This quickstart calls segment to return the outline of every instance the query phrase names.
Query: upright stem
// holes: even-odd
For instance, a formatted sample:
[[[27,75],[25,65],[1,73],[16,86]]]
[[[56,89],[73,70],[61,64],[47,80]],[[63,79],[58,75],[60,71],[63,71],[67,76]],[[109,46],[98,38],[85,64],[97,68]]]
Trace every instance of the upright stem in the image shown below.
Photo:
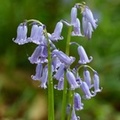
[[[66,71],[64,74],[64,87],[63,94],[62,107],[62,113],[61,120],[65,120],[66,114],[67,98],[67,84],[66,75]],[[69,42],[70,44],[71,36],[72,26],[70,26],[68,30],[68,32],[66,44],[66,50],[65,52],[68,56],[69,54],[70,46]]]
[[[72,30],[72,26],[70,26],[68,30],[68,32],[66,44],[66,49],[65,53],[69,56],[70,47],[71,35]]]
[[[48,120],[54,120],[54,92],[53,81],[52,76],[51,63],[52,62],[51,59],[51,55],[50,44],[49,40],[46,29],[45,31],[45,35],[47,39],[48,43]]]

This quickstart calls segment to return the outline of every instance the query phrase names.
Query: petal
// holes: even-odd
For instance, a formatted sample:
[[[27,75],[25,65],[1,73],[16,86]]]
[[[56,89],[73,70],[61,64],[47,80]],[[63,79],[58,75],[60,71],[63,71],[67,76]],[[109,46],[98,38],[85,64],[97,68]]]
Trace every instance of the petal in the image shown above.
[[[82,36],[81,31],[80,25],[80,21],[77,17],[75,24],[74,22],[73,29],[75,31],[72,32],[72,36]]]
[[[85,95],[85,99],[89,99],[97,94],[92,95],[86,82],[82,82],[81,86],[80,86]]]
[[[76,81],[79,85],[83,82],[82,81],[80,77],[81,76],[77,76]]]
[[[58,90],[63,90],[64,88],[64,76],[62,79],[58,81],[58,85],[55,85],[54,88]]]
[[[38,24],[33,24],[31,31],[31,34],[29,38],[27,39],[30,41],[38,45],[39,45],[41,41],[40,40],[42,39],[43,33],[43,27],[41,26],[36,25]]]
[[[70,85],[72,90],[73,90],[79,87],[79,86],[76,81],[76,79],[74,75],[71,71],[67,70],[66,75],[68,81]]]
[[[26,23],[22,23],[18,26],[17,31],[17,36],[15,40],[13,39],[14,42],[20,45],[22,45],[26,43],[28,43],[27,38],[27,28]]]
[[[43,71],[42,76],[40,82],[41,80],[41,86],[40,84],[41,88],[45,88],[43,89],[47,88],[47,85],[46,85],[48,78],[48,69],[45,65],[45,67]]]
[[[40,53],[40,57],[44,57],[45,59],[48,55],[47,46],[42,45],[40,46],[41,48]]]
[[[74,96],[74,106],[75,110],[82,110],[83,108],[83,103],[81,101],[81,96],[77,93],[75,93]]]
[[[32,55],[30,55],[32,56],[28,58],[30,62],[30,63],[34,64],[35,62],[37,64],[39,62],[39,58],[40,54],[39,54],[41,50],[40,46],[37,46],[34,51]]]
[[[96,21],[98,20],[95,20],[91,11],[87,5],[84,9],[83,14],[83,16],[87,18],[87,19],[92,25],[95,30],[97,26]]]
[[[31,76],[33,80],[40,80],[43,70],[43,66],[40,62],[38,65],[37,63],[36,70],[36,74]]]
[[[93,30],[92,26],[90,22],[88,22],[88,28],[86,36],[88,39],[91,39]]]
[[[91,39],[93,30],[91,23],[89,22],[88,21],[84,16],[82,19],[82,24],[84,35],[89,39]]]
[[[48,37],[53,41],[56,41],[64,39],[63,38],[61,35],[62,30],[63,26],[63,23],[61,21],[57,23],[54,31],[51,35],[51,36]]]
[[[82,26],[84,35],[86,36],[88,29],[88,21],[87,20],[83,15],[82,20]]]
[[[59,68],[54,76],[55,79],[60,80],[62,78],[63,78],[65,66],[64,64],[61,64]]]
[[[70,57],[68,56],[64,53],[63,52],[56,49],[54,50],[53,50],[52,54],[57,56],[60,60],[62,62],[65,64],[69,65],[73,63],[75,59],[74,57]]]
[[[95,93],[103,91],[102,90],[102,88],[99,88],[99,77],[97,72],[94,72],[93,80],[94,82],[94,91]]]
[[[92,59],[91,55],[89,60],[88,57],[86,53],[86,52],[82,46],[79,46],[78,49],[78,53],[80,57],[80,59],[78,63],[81,64],[85,64],[91,62],[93,58]]]
[[[36,47],[32,55],[30,55],[32,56],[28,58],[31,63],[33,64],[36,63],[34,64],[41,63],[47,62],[47,61],[46,57],[47,59],[47,46],[41,45],[40,45]]]
[[[71,118],[71,120],[80,120],[80,117],[78,116],[76,116],[75,110],[73,106],[73,108]]]
[[[59,59],[56,55],[53,55],[52,58],[52,64],[55,72],[56,70],[57,72],[57,68],[60,67],[61,63]]]
[[[85,68],[83,73],[84,79],[84,80],[87,84],[89,88],[93,87],[91,85],[91,79],[90,72]]]
[[[73,26],[76,22],[77,14],[77,8],[76,7],[72,7],[71,12],[71,23]]]

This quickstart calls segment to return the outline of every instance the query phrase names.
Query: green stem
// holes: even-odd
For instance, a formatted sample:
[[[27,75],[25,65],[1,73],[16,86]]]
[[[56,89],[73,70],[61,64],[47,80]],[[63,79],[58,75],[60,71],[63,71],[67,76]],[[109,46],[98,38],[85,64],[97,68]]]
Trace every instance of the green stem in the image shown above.
[[[67,84],[66,75],[66,71],[64,74],[64,87],[63,94],[62,107],[62,113],[61,120],[65,120],[66,114],[67,98]],[[65,53],[69,56],[70,44],[69,44],[71,39],[71,35],[72,27],[73,26],[69,27],[68,32],[66,44],[66,49]]]
[[[52,76],[51,63],[52,62],[51,59],[51,55],[50,44],[46,29],[43,31],[45,32],[45,36],[48,42],[48,120],[54,120],[54,92],[53,81]]]
[[[91,66],[87,65],[79,65],[81,66],[77,66],[77,71],[79,71],[79,69],[86,67],[90,69],[94,72],[95,71]]]
[[[28,19],[30,20],[26,20],[24,21],[28,23],[29,22],[35,22],[41,25],[43,25],[39,20],[33,19]]]
[[[72,26],[70,26],[68,30],[68,32],[66,44],[66,52],[65,53],[69,56],[70,47],[71,35],[72,30]]]
[[[61,120],[65,120],[66,115],[66,111],[67,97],[67,83],[66,76],[66,72],[64,72],[64,87],[63,94],[62,107],[62,111]]]

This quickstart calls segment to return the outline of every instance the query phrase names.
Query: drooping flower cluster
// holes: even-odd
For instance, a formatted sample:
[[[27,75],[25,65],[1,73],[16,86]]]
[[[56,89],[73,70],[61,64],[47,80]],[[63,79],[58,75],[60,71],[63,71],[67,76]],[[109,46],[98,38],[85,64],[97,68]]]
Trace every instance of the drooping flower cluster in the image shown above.
[[[28,57],[28,61],[29,60],[31,64],[36,64],[36,68],[35,75],[30,76],[33,80],[37,80],[40,81],[40,87],[45,89],[46,87],[47,89],[48,75],[48,43],[50,44],[51,54],[51,71],[52,77],[58,81],[58,84],[53,87],[58,90],[63,90],[64,88],[64,82],[65,78],[64,77],[65,75],[69,84],[69,89],[72,90],[81,89],[83,92],[82,98],[81,95],[80,94],[75,92],[74,95],[74,100],[72,108],[72,113],[71,120],[77,120],[80,118],[76,115],[75,111],[82,110],[84,105],[81,101],[83,97],[85,99],[89,99],[95,96],[97,92],[101,92],[101,88],[99,88],[99,78],[98,74],[94,69],[87,65],[89,63],[92,61],[92,56],[88,57],[86,52],[83,46],[78,44],[77,43],[78,46],[77,51],[80,58],[75,67],[71,69],[70,67],[73,62],[75,62],[75,57],[71,56],[69,56],[62,51],[57,48],[53,43],[63,39],[65,38],[61,35],[63,27],[65,23],[68,27],[72,26],[73,30],[72,28],[71,36],[80,36],[84,37],[85,35],[89,40],[92,36],[93,29],[96,29],[97,25],[97,23],[96,25],[97,20],[95,20],[91,11],[85,4],[79,4],[77,3],[71,10],[71,21],[70,23],[65,21],[66,20],[61,20],[57,23],[53,32],[54,33],[46,33],[46,29],[45,25],[40,22],[36,20],[30,20],[24,22],[19,25],[17,29],[17,36],[15,40],[13,38],[13,41],[19,45],[22,45],[30,42],[36,44],[37,46],[31,56]],[[80,21],[77,17],[77,10],[81,8],[82,18],[82,22],[83,34],[81,31],[81,26]],[[31,34],[28,38],[27,34],[28,29],[27,26],[28,22],[32,22]],[[79,75],[79,68],[82,68],[80,67],[84,67],[83,75],[83,79]],[[90,68],[93,75],[92,79],[91,76],[90,71],[87,69]]]

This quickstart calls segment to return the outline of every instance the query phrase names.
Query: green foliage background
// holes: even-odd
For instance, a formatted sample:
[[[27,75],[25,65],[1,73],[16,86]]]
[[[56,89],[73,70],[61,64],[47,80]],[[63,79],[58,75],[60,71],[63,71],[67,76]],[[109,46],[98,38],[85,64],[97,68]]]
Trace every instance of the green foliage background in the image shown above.
[[[83,2],[80,0],[0,0],[0,119],[3,120],[47,120],[47,91],[38,88],[39,83],[31,80],[30,76],[35,73],[35,66],[29,63],[28,58],[32,53],[36,46],[32,44],[28,44],[23,46],[19,46],[12,42],[12,38],[16,38],[16,28],[23,20],[32,18],[37,19],[44,23],[47,27],[47,30],[51,33],[53,32],[55,24],[61,19],[65,19],[70,20],[70,15],[71,7],[77,2]],[[85,38],[72,37],[72,41],[79,41],[79,44],[83,45],[89,55],[93,56],[93,61],[90,65],[97,70],[100,76],[101,84],[104,90],[95,97],[90,100],[84,100],[84,109],[77,114],[81,116],[81,120],[120,120],[120,64],[120,4],[120,0],[87,0],[85,1],[93,12],[95,16],[99,19],[98,23],[98,27],[94,33],[92,39],[89,41]],[[61,103],[62,93],[55,91],[55,102],[56,120],[59,120],[60,116]],[[63,33],[62,33],[65,39],[55,44],[60,49],[65,51],[65,41],[67,33],[67,27],[64,27]],[[76,47],[71,46],[71,55],[75,55],[78,60],[78,55],[76,51]],[[81,18],[81,15],[78,16]]]

